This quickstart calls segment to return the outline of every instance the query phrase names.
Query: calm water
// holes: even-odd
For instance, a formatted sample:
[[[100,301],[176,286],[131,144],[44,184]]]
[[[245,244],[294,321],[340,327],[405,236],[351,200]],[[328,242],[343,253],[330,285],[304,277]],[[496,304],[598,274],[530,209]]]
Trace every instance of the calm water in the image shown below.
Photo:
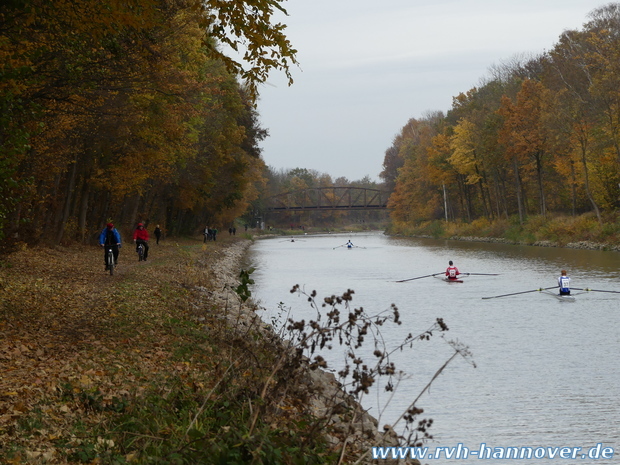
[[[309,291],[316,290],[319,298],[354,289],[353,307],[362,307],[371,315],[386,309],[393,303],[399,308],[403,326],[387,325],[381,331],[389,347],[394,347],[409,333],[420,334],[440,316],[450,328],[444,338],[468,345],[477,368],[461,357],[455,359],[418,403],[427,418],[434,418],[432,447],[463,445],[475,450],[482,442],[491,447],[550,447],[561,446],[589,448],[599,443],[617,450],[613,460],[580,461],[583,463],[611,464],[620,462],[620,370],[618,360],[620,345],[620,294],[588,292],[576,296],[576,302],[561,302],[552,296],[537,292],[485,300],[480,298],[553,286],[561,269],[567,269],[573,287],[620,291],[620,253],[446,241],[391,238],[380,233],[366,234],[307,236],[294,241],[277,238],[257,241],[251,248],[251,262],[255,266],[253,295],[265,309],[262,316],[267,321],[278,320],[278,305],[281,301],[295,319],[317,319],[306,298],[288,292],[295,283]],[[396,353],[393,359],[397,367],[408,374],[387,406],[388,396],[379,388],[363,399],[363,404],[382,424],[394,422],[452,353],[450,346],[436,334],[430,341],[416,342],[412,350]],[[449,284],[432,277],[401,283],[393,281],[445,271],[449,259],[464,273],[500,273],[500,276],[467,276],[462,284]],[[335,349],[325,355],[333,367],[342,367],[343,350]],[[360,248],[338,247],[350,239]],[[536,463],[564,463],[568,460],[536,460]],[[509,460],[514,463],[533,461]]]

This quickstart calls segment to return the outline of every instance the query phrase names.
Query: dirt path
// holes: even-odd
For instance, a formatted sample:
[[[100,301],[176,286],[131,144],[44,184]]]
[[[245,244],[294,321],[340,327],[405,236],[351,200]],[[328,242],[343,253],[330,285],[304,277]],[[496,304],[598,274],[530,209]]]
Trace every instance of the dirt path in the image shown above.
[[[197,258],[207,264],[232,268],[233,258],[221,263],[233,238],[216,244],[187,240],[180,243],[168,241],[150,247],[148,262],[139,263],[132,244],[125,245],[120,252],[119,265],[112,277],[104,270],[102,250],[98,247],[80,246],[26,249],[0,260],[0,458],[7,450],[28,463],[32,460],[58,458],[54,443],[67,435],[78,417],[86,424],[98,421],[98,414],[73,401],[73,394],[98,391],[104,399],[117,398],[136,388],[136,372],[155,374],[176,369],[173,354],[179,344],[179,338],[170,322],[191,317],[199,302],[190,298],[188,289],[198,287],[204,290],[202,299],[205,306],[218,295],[212,289],[220,288],[233,270],[215,274],[210,266],[191,266]],[[24,424],[36,420],[37,427],[27,436]]]
[[[264,463],[273,463],[282,452],[295,457],[302,442],[307,453],[340,455],[344,443],[352,459],[367,452],[370,445],[394,444],[394,437],[378,433],[376,421],[364,413],[341,389],[333,375],[291,362],[276,335],[258,329],[262,323],[235,293],[241,261],[250,241],[236,237],[223,237],[216,243],[203,244],[200,240],[170,241],[151,247],[148,261],[139,263],[131,244],[121,249],[118,268],[112,277],[104,268],[101,248],[81,246],[26,249],[0,260],[0,464],[134,463],[160,456],[165,464],[170,456],[182,452],[211,455],[209,447],[190,451],[188,433],[195,425],[192,419],[202,417],[200,436],[233,456],[252,454],[263,446],[276,454]],[[202,409],[208,404],[212,410],[208,414]],[[206,458],[196,463],[212,463]]]

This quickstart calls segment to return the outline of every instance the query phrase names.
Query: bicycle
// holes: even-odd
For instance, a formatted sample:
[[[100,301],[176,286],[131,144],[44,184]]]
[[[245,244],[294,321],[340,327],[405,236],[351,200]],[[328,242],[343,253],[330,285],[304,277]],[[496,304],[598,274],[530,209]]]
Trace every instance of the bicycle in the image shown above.
[[[139,261],[140,262],[144,260],[144,244],[140,243],[138,246],[137,250]]]
[[[113,275],[115,264],[114,259],[113,248],[110,246],[105,246],[106,248],[106,270],[109,270],[111,276],[112,275]]]

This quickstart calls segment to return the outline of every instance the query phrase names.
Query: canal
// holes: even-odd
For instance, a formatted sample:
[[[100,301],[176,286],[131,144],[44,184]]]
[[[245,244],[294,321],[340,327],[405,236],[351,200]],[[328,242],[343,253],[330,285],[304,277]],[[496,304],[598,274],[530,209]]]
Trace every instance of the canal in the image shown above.
[[[394,394],[385,392],[381,381],[361,401],[381,425],[394,423],[452,354],[454,344],[468,347],[471,357],[456,357],[416,404],[425,411],[420,418],[433,418],[431,447],[463,445],[476,450],[482,442],[491,447],[582,447],[584,452],[600,443],[617,451],[616,458],[595,460],[598,465],[617,463],[620,444],[620,253],[612,252],[423,239],[392,238],[378,233],[320,235],[257,240],[250,250],[250,261],[255,268],[253,295],[262,308],[261,317],[280,328],[287,318],[316,320],[318,310],[309,303],[306,295],[289,292],[296,283],[308,294],[316,290],[319,305],[324,297],[354,290],[351,306],[372,315],[388,310],[393,303],[399,310],[402,325],[385,324],[379,331],[388,349],[397,347],[409,334],[421,334],[441,317],[450,330],[442,334],[435,332],[429,341],[415,341],[411,347],[393,352],[392,360],[402,373]],[[619,293],[573,291],[575,302],[562,302],[549,293],[537,289],[555,286],[561,270],[566,268],[573,287],[615,291]],[[447,283],[433,276],[402,282],[396,281],[443,272],[451,259],[462,273],[468,273],[459,284]],[[335,371],[343,367],[344,349],[336,345],[322,353]],[[360,355],[371,363],[374,346],[370,337]],[[531,292],[490,299],[481,298],[525,291]],[[343,246],[350,239],[354,248]]]

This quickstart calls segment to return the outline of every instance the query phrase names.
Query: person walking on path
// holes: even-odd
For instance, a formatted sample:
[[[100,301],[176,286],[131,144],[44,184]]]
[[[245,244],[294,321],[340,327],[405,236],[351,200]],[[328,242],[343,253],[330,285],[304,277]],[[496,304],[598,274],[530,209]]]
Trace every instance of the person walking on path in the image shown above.
[[[136,252],[138,251],[138,247],[141,243],[144,247],[144,254],[143,258],[146,262],[148,255],[149,247],[148,245],[149,235],[147,231],[142,223],[138,223],[133,235],[133,239],[136,244]]]
[[[160,240],[162,231],[161,230],[159,225],[157,225],[154,231],[154,232],[156,239],[156,244],[158,245]]]

